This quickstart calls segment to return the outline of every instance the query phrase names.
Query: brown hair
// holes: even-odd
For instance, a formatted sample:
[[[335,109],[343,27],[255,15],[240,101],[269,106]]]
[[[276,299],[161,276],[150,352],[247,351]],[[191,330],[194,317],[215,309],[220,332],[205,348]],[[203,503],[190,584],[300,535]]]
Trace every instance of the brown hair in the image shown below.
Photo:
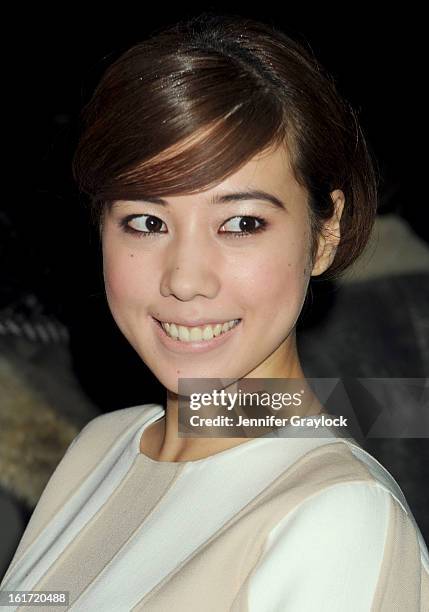
[[[73,175],[80,191],[89,195],[92,219],[99,228],[105,211],[114,200],[187,194],[210,188],[233,173],[259,152],[283,143],[287,145],[295,178],[307,190],[312,241],[311,260],[315,257],[318,237],[324,222],[332,216],[334,209],[330,191],[343,189],[346,201],[340,223],[341,239],[331,266],[319,279],[335,278],[358,258],[366,244],[374,222],[377,206],[377,178],[375,168],[355,111],[338,93],[332,78],[302,45],[271,25],[236,15],[219,15],[206,12],[159,31],[124,52],[104,73],[91,98],[82,110],[82,130],[72,163]]]

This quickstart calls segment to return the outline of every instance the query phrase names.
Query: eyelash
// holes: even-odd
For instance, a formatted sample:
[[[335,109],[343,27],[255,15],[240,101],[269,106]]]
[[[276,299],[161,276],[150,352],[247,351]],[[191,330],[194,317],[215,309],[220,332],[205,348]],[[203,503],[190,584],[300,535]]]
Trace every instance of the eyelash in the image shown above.
[[[229,237],[240,238],[251,236],[256,234],[265,230],[268,224],[263,218],[250,215],[236,215],[227,220],[222,224],[224,225],[233,219],[239,218],[254,219],[260,224],[260,226],[250,231],[241,231],[239,232],[229,231],[221,232]],[[168,232],[146,231],[142,231],[136,230],[128,225],[129,221],[135,218],[144,217],[159,219],[159,218],[153,215],[129,215],[120,220],[119,223],[120,228],[126,233],[130,234],[137,238],[142,238],[166,233]]]

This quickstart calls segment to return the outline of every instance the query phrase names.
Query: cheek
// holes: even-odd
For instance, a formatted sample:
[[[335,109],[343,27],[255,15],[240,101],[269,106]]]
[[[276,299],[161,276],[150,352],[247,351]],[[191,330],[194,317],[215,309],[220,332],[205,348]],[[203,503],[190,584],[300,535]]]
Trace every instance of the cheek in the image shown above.
[[[247,298],[247,306],[259,313],[267,320],[271,321],[279,316],[296,318],[304,301],[309,278],[308,261],[305,236],[303,240],[279,244],[253,262],[247,262],[246,269],[242,269],[241,280],[241,285],[245,290]]]
[[[115,248],[113,244],[103,248],[103,272],[106,294],[110,305],[126,306],[131,304],[140,300],[142,295],[147,294],[147,291],[150,286],[150,281],[148,271],[148,266],[139,265],[137,255],[128,249]]]

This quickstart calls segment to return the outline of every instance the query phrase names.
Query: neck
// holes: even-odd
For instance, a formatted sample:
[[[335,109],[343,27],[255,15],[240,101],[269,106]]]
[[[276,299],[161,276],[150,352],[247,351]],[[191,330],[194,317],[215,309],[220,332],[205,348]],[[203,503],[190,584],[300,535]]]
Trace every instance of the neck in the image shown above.
[[[166,416],[151,427],[153,434],[149,446],[152,458],[159,461],[193,461],[210,456],[248,441],[251,438],[226,438],[216,437],[210,438],[188,437],[178,437],[179,425],[179,396],[167,389]],[[293,341],[287,350],[283,347],[271,355],[262,368],[257,368],[242,378],[294,378],[303,379],[305,384],[305,378],[296,349],[296,345]],[[307,385],[309,399],[301,410],[301,414],[318,414],[323,411],[323,407]],[[294,409],[293,414],[300,414],[299,410]]]

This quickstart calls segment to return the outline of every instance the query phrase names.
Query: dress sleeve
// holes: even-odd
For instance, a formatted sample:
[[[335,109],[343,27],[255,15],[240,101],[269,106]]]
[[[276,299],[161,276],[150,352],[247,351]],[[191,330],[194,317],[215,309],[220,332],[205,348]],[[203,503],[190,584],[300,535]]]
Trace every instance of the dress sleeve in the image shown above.
[[[376,484],[364,482],[337,484],[307,499],[278,523],[268,534],[262,554],[248,580],[248,612],[341,612],[400,611],[419,612],[423,609],[421,599],[421,562],[418,538],[410,517],[389,491]]]

